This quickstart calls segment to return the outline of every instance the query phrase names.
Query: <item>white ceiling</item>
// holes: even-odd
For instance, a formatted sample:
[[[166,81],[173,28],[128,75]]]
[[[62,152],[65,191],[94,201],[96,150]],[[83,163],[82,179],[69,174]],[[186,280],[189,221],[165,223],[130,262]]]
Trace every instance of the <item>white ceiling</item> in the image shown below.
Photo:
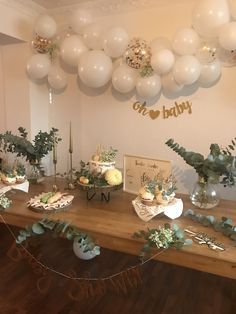
[[[122,9],[133,8],[131,9],[137,8],[141,8],[152,5],[159,5],[165,3],[165,4],[176,1],[191,1],[189,0],[19,0],[22,2],[27,2],[31,1],[31,2],[36,4],[47,10],[62,10],[65,8],[71,8],[80,7],[92,9],[98,9],[109,12],[110,11],[116,11]]]
[[[87,2],[91,3],[92,2],[96,2],[96,0],[60,0],[32,0],[32,1],[41,6],[47,9],[52,9],[59,8],[67,6],[76,5],[84,4]]]

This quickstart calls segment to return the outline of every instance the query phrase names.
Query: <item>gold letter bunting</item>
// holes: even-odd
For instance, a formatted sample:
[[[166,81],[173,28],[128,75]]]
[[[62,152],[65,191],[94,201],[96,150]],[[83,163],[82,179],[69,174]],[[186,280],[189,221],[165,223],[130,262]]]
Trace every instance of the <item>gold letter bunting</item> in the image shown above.
[[[146,105],[146,102],[141,103],[137,100],[133,105],[133,110],[142,115],[150,118],[154,120],[158,118],[167,119],[173,117],[178,117],[185,113],[191,114],[192,112],[192,103],[191,101],[187,101],[179,102],[179,104],[176,100],[173,107],[168,108],[164,105],[163,105],[161,110],[157,109],[157,110],[150,109],[150,111]]]

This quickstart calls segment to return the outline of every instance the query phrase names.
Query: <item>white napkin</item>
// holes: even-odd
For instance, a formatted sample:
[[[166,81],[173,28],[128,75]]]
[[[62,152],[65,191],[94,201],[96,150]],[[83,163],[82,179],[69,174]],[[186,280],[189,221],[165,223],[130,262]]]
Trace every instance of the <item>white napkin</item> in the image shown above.
[[[11,185],[10,186],[2,184],[0,184],[0,195],[3,194],[4,194],[12,189],[15,189],[20,190],[26,193],[28,193],[29,187],[29,181],[27,180],[23,182],[23,183]]]
[[[136,198],[136,199],[132,201],[132,203],[136,212],[140,219],[141,219],[146,222],[147,222],[156,216],[161,213],[164,213],[164,215],[171,219],[174,219],[180,217],[183,211],[183,203],[181,199],[174,198],[172,202],[167,205],[154,205],[152,206],[144,205],[139,197]]]

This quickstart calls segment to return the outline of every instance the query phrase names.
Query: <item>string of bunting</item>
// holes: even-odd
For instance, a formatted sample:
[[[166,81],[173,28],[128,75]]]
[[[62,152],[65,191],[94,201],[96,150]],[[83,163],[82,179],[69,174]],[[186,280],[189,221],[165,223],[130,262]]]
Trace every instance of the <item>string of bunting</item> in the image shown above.
[[[23,246],[20,242],[16,247],[16,241],[11,247],[7,255],[16,262],[20,261],[24,258],[27,259],[28,263],[36,274],[41,276],[37,281],[37,288],[40,293],[46,293],[49,289],[52,282],[52,277],[50,273],[57,275],[65,279],[71,280],[73,284],[72,288],[68,292],[69,297],[74,300],[79,300],[84,297],[93,297],[97,295],[104,295],[107,291],[112,291],[118,294],[121,293],[127,293],[130,288],[137,288],[142,282],[140,271],[141,267],[148,262],[164,252],[167,248],[164,248],[152,256],[136,265],[131,266],[126,269],[108,276],[100,278],[94,277],[77,277],[77,276],[74,270],[69,270],[67,274],[56,270],[46,265],[40,261],[41,257],[41,254],[36,257],[29,252],[27,243]],[[14,233],[6,222],[3,216],[0,213],[0,218],[15,241],[18,240],[17,239]]]

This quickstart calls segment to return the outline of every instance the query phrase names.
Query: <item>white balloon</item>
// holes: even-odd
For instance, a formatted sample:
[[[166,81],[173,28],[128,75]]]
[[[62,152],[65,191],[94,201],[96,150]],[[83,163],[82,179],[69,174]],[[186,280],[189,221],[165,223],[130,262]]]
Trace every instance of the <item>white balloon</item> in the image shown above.
[[[202,84],[204,85],[211,84],[218,80],[221,74],[221,65],[218,59],[216,61],[210,64],[206,64],[201,66],[201,73],[198,81]]]
[[[170,41],[167,38],[163,37],[158,37],[154,39],[150,42],[150,45],[152,53],[153,54],[157,53],[159,50],[168,49],[168,50],[172,50],[172,46]]]
[[[185,55],[187,56],[182,56],[178,59],[176,61],[173,68],[173,74],[175,79],[178,84],[182,84],[187,85],[191,84],[198,80],[201,70],[200,62],[197,59],[197,58],[191,55]]]
[[[154,71],[158,74],[164,74],[169,72],[173,66],[174,65],[175,57],[172,51],[167,49],[164,49],[160,50],[151,56],[151,65]]]
[[[54,65],[50,67],[48,75],[48,81],[51,87],[57,90],[59,90],[65,88],[67,84],[67,78],[65,73],[59,66],[55,65]]]
[[[162,84],[162,89],[163,87],[164,91],[176,93],[180,91],[184,87],[183,83],[182,85],[177,83],[175,80],[172,72],[171,72],[167,74],[163,76],[162,76],[161,80]]]
[[[128,66],[126,65],[121,65],[115,69],[112,75],[112,83],[115,89],[120,92],[122,93],[126,93],[132,91],[135,87],[136,82],[137,78],[137,71],[136,71]]]
[[[105,53],[109,56],[113,58],[117,58],[121,56],[124,52],[128,45],[129,41],[129,36],[125,29],[124,29],[120,27],[115,27],[113,28],[112,28],[104,35],[103,40],[103,48]]]
[[[84,27],[83,32],[83,38],[85,43],[88,48],[96,50],[102,49],[102,40],[101,36],[102,36],[103,29],[100,24],[95,23],[91,23]]]
[[[62,43],[65,39],[66,38],[70,37],[72,35],[72,31],[71,30],[66,28],[67,29],[59,30],[58,31],[58,32],[54,39],[54,42],[60,47]]]
[[[137,80],[136,87],[137,93],[142,97],[147,99],[149,98],[153,98],[156,96],[157,96],[161,89],[161,80],[159,76],[157,75],[154,75],[146,77],[141,77]]]
[[[32,79],[41,79],[47,76],[48,74],[51,62],[48,56],[49,55],[43,54],[34,54],[36,55],[32,55],[27,64],[27,72]]]
[[[110,80],[112,73],[112,62],[110,58],[102,51],[97,50],[93,50],[83,54],[79,60],[78,73],[80,78],[84,84],[90,87],[94,88],[98,88],[103,86]]]
[[[44,38],[50,38],[54,36],[56,34],[57,30],[57,25],[55,21],[51,16],[47,15],[41,15],[37,20],[35,26],[35,32],[40,36]]]
[[[73,12],[70,18],[70,22],[69,23],[72,29],[75,33],[82,34],[84,27],[89,24],[92,23],[92,17],[89,11],[80,9]]]
[[[233,18],[236,19],[236,1],[234,0],[228,0],[229,3],[230,13]]]
[[[224,25],[220,28],[219,35],[219,42],[222,47],[227,50],[232,50],[236,49],[236,22],[232,22]]]
[[[194,30],[191,28],[185,28],[178,30],[174,36],[173,41],[173,48],[176,53],[180,55],[184,55],[189,54],[187,55],[195,54],[196,51],[200,44],[200,40],[198,35],[195,30]]]
[[[228,23],[230,19],[229,9],[228,7],[227,0],[200,0],[197,5],[193,11],[192,18],[192,24],[197,33],[203,37],[210,38],[215,38],[218,34],[219,27],[226,23]]]
[[[80,58],[81,54],[87,51],[88,51],[88,49],[84,44],[79,35],[73,35],[69,37],[66,37],[63,41],[61,45],[60,52],[61,57],[64,62],[71,66],[78,66],[79,56]]]

